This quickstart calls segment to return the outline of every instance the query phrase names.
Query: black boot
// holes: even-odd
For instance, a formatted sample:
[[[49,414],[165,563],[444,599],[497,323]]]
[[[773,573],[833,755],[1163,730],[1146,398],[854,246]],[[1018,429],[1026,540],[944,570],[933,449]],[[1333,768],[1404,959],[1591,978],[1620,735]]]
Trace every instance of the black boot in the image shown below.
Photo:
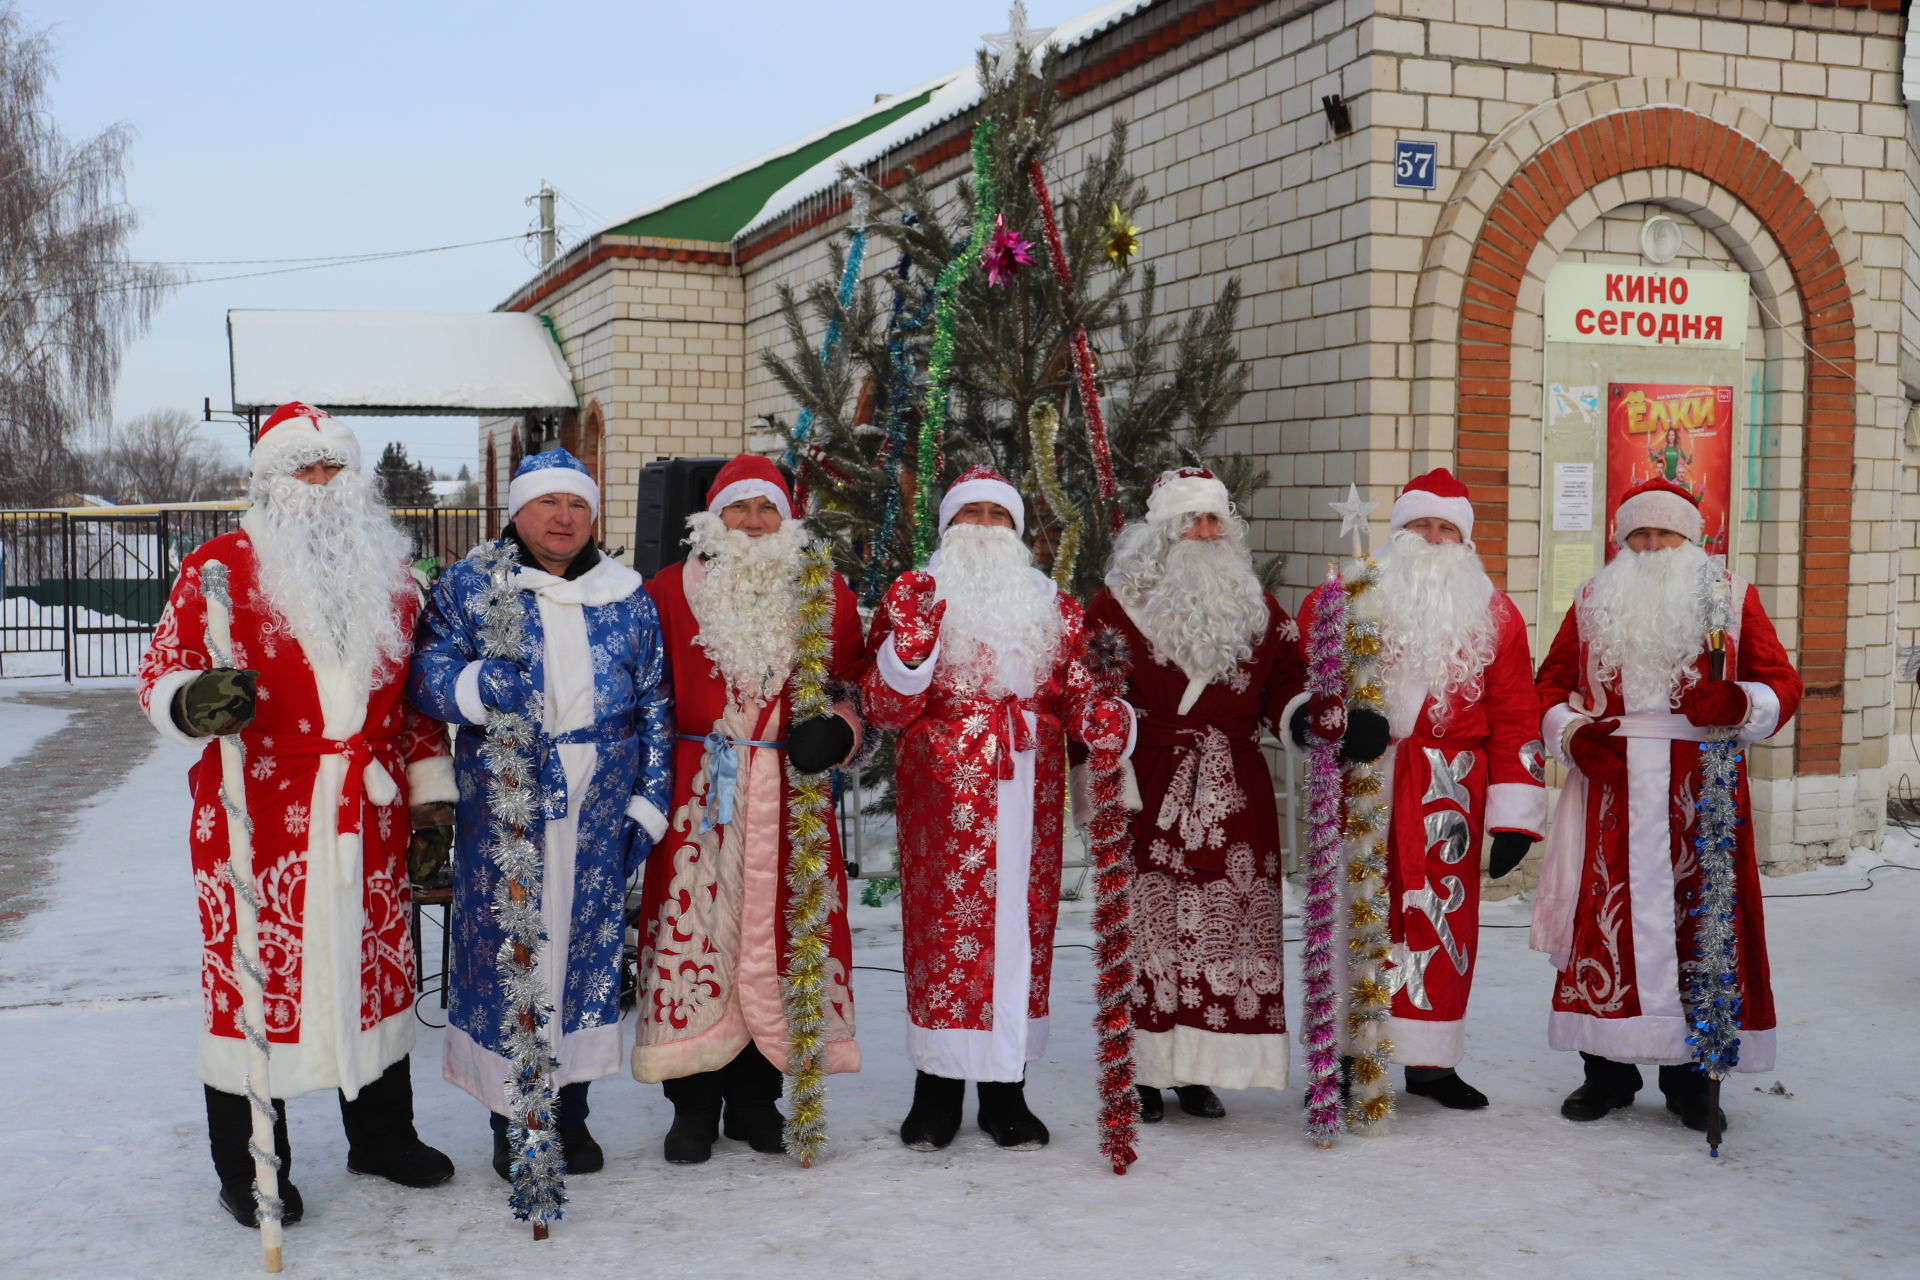
[[[664,1155],[667,1162],[679,1164],[703,1163],[710,1159],[714,1142],[717,1138],[724,1091],[722,1071],[708,1071],[664,1082],[664,1093],[675,1109],[675,1117],[664,1140]]]
[[[590,1110],[587,1093],[590,1081],[578,1081],[560,1087],[557,1094],[559,1139],[561,1143],[565,1175],[570,1176],[595,1173],[603,1170],[605,1163],[604,1151],[588,1130],[585,1123]]]
[[[899,1131],[902,1142],[914,1151],[929,1152],[946,1148],[956,1135],[962,1120],[965,1081],[917,1071],[912,1106]]]
[[[1669,1111],[1679,1116],[1684,1126],[1698,1132],[1707,1132],[1709,1127],[1708,1078],[1692,1065],[1660,1066],[1658,1081]],[[1729,1128],[1723,1111],[1718,1114],[1718,1127],[1723,1134]]]
[[[1460,1110],[1476,1110],[1486,1108],[1490,1103],[1485,1094],[1463,1080],[1454,1068],[1441,1068],[1408,1066],[1406,1070],[1406,1093],[1431,1098],[1446,1108]]]
[[[785,1118],[775,1104],[781,1095],[783,1079],[780,1072],[765,1058],[756,1045],[750,1043],[720,1072],[724,1099],[723,1132],[728,1138],[746,1142],[754,1151],[765,1154],[783,1154]]]
[[[253,1228],[258,1226],[253,1195],[255,1168],[249,1148],[252,1119],[251,1105],[244,1095],[227,1093],[203,1085],[212,1159],[220,1185],[219,1204],[242,1226]],[[303,1201],[297,1188],[290,1182],[291,1156],[283,1101],[275,1100],[274,1148],[281,1162],[277,1180],[277,1196],[282,1202],[281,1225],[298,1223],[304,1215]]]
[[[1579,1122],[1593,1121],[1603,1117],[1613,1110],[1629,1106],[1643,1082],[1640,1072],[1633,1064],[1618,1062],[1582,1052],[1586,1081],[1563,1100],[1560,1113],[1567,1119]]]
[[[1050,1135],[1046,1127],[1028,1108],[1024,1095],[1024,1082],[999,1082],[981,1081],[977,1086],[979,1105],[978,1123],[982,1130],[988,1133],[1000,1148],[1019,1151],[1037,1150],[1047,1145]]]
[[[1223,1103],[1209,1086],[1202,1085],[1181,1085],[1174,1088],[1181,1111],[1188,1115],[1203,1118],[1223,1118],[1226,1114]]]
[[[1139,1120],[1143,1123],[1160,1123],[1164,1117],[1164,1101],[1161,1090],[1157,1087],[1136,1085],[1140,1108]]]
[[[341,1120],[349,1143],[347,1166],[353,1173],[380,1176],[400,1185],[415,1188],[433,1187],[451,1179],[455,1169],[449,1157],[420,1141],[413,1123],[413,1105],[409,1057],[403,1055],[376,1080],[362,1087],[352,1102],[340,1093]]]

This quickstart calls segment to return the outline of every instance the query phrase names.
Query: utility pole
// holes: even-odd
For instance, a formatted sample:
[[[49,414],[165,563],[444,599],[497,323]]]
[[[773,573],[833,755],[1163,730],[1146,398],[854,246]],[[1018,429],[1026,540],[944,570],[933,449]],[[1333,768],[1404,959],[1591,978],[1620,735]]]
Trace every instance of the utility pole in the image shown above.
[[[551,265],[556,255],[555,203],[555,192],[544,179],[537,194],[540,234],[540,264],[543,269]]]

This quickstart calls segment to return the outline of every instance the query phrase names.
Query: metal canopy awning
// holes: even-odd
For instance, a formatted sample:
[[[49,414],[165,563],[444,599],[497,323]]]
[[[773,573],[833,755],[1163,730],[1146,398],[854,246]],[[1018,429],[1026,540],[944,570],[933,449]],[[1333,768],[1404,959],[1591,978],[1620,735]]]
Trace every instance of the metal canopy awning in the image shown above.
[[[294,399],[335,413],[355,415],[502,415],[576,408],[578,403],[569,370],[554,334],[539,316],[511,312],[459,313],[235,309],[227,312],[233,412],[243,415],[267,412]]]

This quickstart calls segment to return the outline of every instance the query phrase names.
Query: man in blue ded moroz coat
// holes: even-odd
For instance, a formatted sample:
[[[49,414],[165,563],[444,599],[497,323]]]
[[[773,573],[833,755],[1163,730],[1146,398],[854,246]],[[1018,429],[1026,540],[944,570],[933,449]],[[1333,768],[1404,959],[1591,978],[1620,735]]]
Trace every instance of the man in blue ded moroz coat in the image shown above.
[[[545,854],[541,901],[547,939],[536,970],[552,1010],[559,1130],[569,1175],[598,1171],[605,1157],[586,1129],[588,1084],[622,1066],[619,1001],[627,881],[667,826],[673,733],[667,667],[657,614],[638,573],[602,554],[590,537],[599,499],[597,483],[574,456],[557,448],[525,459],[510,483],[504,540],[519,553],[514,582],[526,602],[525,652],[513,658],[486,658],[481,651],[486,572],[474,557],[452,564],[439,579],[421,619],[408,695],[422,711],[459,727],[455,758],[459,796],[444,1074],[492,1110],[495,1170],[509,1177],[505,1083],[511,1071],[502,1026],[506,1002],[495,961],[504,936],[491,906],[498,871],[486,852],[497,821],[489,809],[481,750],[488,711],[520,712],[536,720],[543,732],[531,752],[543,795],[529,837]]]

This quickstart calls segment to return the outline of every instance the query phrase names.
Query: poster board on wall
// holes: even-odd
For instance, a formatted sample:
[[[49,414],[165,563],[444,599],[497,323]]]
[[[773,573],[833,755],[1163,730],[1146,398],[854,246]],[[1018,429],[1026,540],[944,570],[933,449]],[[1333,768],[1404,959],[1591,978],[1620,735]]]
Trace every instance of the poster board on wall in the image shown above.
[[[1658,476],[1689,490],[1700,504],[1703,518],[1703,546],[1711,556],[1727,554],[1730,526],[1734,420],[1734,388],[1728,385],[1617,382],[1609,384],[1607,417],[1606,558],[1609,562],[1617,551],[1617,535],[1611,517],[1628,490]]]

